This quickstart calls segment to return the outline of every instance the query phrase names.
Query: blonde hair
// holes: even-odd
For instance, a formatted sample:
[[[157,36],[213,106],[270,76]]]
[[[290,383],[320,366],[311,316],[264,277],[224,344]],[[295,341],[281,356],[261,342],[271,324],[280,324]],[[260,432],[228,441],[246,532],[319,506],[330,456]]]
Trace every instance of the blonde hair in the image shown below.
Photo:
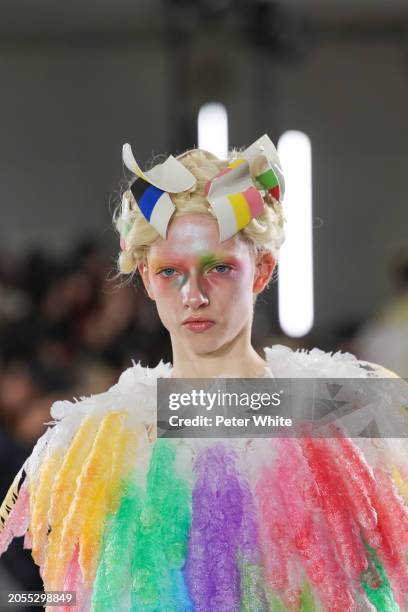
[[[196,185],[191,189],[178,194],[169,194],[176,208],[172,218],[191,213],[209,214],[216,218],[206,198],[204,190],[206,183],[227,166],[229,162],[236,158],[240,152],[235,150],[231,153],[229,161],[223,161],[206,151],[199,149],[194,149],[183,154],[177,158],[197,179]],[[239,232],[240,237],[247,243],[254,256],[263,251],[270,251],[275,260],[284,239],[284,218],[280,202],[275,199],[266,191],[264,197],[265,211]],[[121,274],[131,274],[135,272],[139,264],[146,261],[147,255],[150,247],[160,235],[152,225],[147,221],[134,201],[129,185],[123,194],[128,198],[132,204],[131,228],[126,237],[126,251],[121,252],[118,259],[118,269]],[[116,228],[120,213],[120,206],[114,214],[114,221]]]

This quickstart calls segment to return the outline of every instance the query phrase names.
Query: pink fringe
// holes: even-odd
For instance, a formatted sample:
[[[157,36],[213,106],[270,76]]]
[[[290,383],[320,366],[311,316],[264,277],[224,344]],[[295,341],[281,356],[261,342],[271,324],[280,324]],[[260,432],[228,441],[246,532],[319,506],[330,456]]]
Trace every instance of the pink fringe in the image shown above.
[[[8,516],[6,521],[0,534],[0,556],[6,551],[13,538],[23,536],[27,531],[29,524],[29,494],[26,483],[22,484],[18,497]]]

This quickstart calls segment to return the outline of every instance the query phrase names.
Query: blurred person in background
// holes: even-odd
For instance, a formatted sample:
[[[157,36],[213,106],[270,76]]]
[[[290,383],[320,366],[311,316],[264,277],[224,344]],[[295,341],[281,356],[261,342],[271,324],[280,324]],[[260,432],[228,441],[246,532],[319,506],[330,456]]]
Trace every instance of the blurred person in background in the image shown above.
[[[65,390],[60,386],[55,394],[50,392],[46,381],[41,379],[39,371],[32,368],[28,363],[22,359],[3,364],[0,373],[0,492],[2,496],[8,491],[10,477],[15,471],[16,467],[29,456],[36,442],[43,434],[46,429],[46,424],[50,418],[50,406]],[[21,538],[12,542],[3,559],[0,572],[4,590],[7,584],[8,590],[42,590],[42,583],[37,567],[33,565],[29,551],[23,549]]]
[[[393,285],[393,295],[384,305],[381,309],[356,335],[353,342],[356,352],[361,359],[378,362],[391,369],[404,378],[408,378],[408,247],[398,251],[391,261],[390,266],[390,274]]]
[[[90,395],[102,392],[114,384],[121,370],[134,359],[154,363],[168,339],[157,325],[158,316],[147,304],[148,300],[143,294],[134,292],[134,286],[118,287],[114,281],[110,282],[111,260],[92,238],[81,239],[62,263],[45,252],[33,251],[20,260],[1,254],[0,261],[0,414],[0,497],[3,498],[16,471],[30,454],[36,442],[45,431],[50,420],[50,407],[57,398]],[[23,549],[22,538],[15,539],[0,561],[0,582],[6,590],[41,590],[42,583],[37,566],[33,564],[29,550]]]

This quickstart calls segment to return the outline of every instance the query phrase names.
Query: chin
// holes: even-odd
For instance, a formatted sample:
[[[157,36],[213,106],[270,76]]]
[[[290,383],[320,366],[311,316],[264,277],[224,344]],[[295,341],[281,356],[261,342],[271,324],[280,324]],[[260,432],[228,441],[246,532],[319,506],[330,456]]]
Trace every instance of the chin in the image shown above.
[[[195,354],[200,355],[204,355],[214,353],[222,349],[228,343],[228,339],[224,338],[220,338],[220,336],[203,338],[203,334],[197,334],[197,336],[184,341]]]
[[[214,333],[214,329],[199,333],[191,332],[185,329],[180,339],[182,343],[192,349],[196,354],[203,354],[215,351],[223,345],[224,340],[220,339],[219,330],[218,333]]]
[[[201,354],[200,355],[214,352],[221,347],[223,343],[218,340],[212,339],[206,339],[194,338],[194,339],[187,341],[188,346],[197,354]]]

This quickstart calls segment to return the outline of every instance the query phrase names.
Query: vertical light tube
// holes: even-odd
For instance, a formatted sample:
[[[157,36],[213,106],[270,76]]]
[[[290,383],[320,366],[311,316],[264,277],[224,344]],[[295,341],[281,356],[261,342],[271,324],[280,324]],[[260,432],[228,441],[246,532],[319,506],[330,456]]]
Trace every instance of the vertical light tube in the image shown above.
[[[279,255],[278,282],[279,320],[283,332],[290,337],[300,337],[305,335],[311,330],[314,320],[313,259],[312,228],[312,161],[311,142],[307,135],[299,131],[288,131],[283,134],[278,143],[278,151],[281,161],[286,183],[286,190],[283,205],[286,220],[285,229],[286,238]]]
[[[216,102],[210,102],[203,105],[200,109],[198,115],[198,146],[212,153],[222,159],[226,159],[228,151],[228,118],[227,111],[223,104]]]

